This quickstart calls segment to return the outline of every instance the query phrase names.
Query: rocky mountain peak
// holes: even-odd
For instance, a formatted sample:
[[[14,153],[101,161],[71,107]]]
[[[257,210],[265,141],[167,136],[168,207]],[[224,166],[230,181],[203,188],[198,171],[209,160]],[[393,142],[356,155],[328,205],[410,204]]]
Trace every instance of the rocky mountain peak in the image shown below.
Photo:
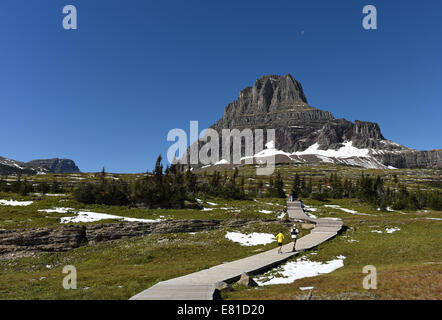
[[[291,155],[285,160],[302,162],[315,160],[320,161],[385,168],[389,166],[400,167],[441,167],[442,150],[438,150],[430,152],[417,152],[385,139],[377,123],[357,120],[353,122],[343,119],[336,119],[330,112],[318,109],[309,105],[300,82],[293,78],[289,73],[285,75],[265,75],[256,80],[253,85],[240,91],[238,99],[230,103],[225,109],[224,116],[211,127],[221,135],[222,129],[275,129],[275,140],[273,144],[276,151]],[[199,146],[203,146],[205,142],[198,142]]]
[[[247,87],[241,91],[237,100],[227,106],[225,111],[225,115],[255,114],[277,112],[283,110],[301,110],[310,109],[307,102],[301,83],[296,80],[289,74],[284,76],[276,75],[267,75],[257,79],[252,87]]]
[[[256,81],[253,87],[254,97],[258,99],[269,98],[270,105],[276,106],[274,105],[283,104],[288,106],[292,105],[295,106],[299,103],[303,103],[307,104],[307,100],[303,91],[301,83],[294,79],[289,73],[284,76],[274,75],[267,75],[260,78]]]

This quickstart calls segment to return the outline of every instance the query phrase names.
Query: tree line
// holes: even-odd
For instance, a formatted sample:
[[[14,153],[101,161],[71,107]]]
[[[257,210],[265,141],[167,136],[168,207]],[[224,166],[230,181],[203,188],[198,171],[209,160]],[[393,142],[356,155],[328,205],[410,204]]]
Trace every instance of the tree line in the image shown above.
[[[58,181],[54,180],[52,182],[48,182],[32,183],[24,179],[20,176],[18,176],[17,180],[9,182],[3,177],[0,177],[0,192],[10,192],[19,194],[25,196],[31,193],[37,193],[46,194],[48,193],[57,194],[65,192],[65,190],[62,186]]]
[[[270,177],[268,186],[264,187],[262,179],[251,188],[246,189],[245,177],[240,177],[236,167],[232,174],[216,172],[209,175],[205,174],[199,177],[189,169],[185,170],[182,165],[174,164],[164,170],[160,155],[156,162],[153,172],[147,172],[145,176],[132,182],[114,181],[106,181],[104,169],[99,183],[82,183],[74,189],[74,196],[77,201],[88,204],[123,205],[153,208],[182,208],[195,203],[196,196],[204,198],[208,196],[239,200],[250,199],[258,197],[285,197],[284,184],[279,170],[274,177]]]
[[[351,198],[355,198],[362,202],[367,203],[384,211],[389,207],[396,210],[400,210],[404,209],[413,210],[428,208],[436,210],[442,210],[442,195],[440,191],[423,191],[419,187],[415,190],[409,190],[404,186],[399,184],[396,176],[392,177],[396,188],[387,187],[383,178],[379,176],[370,176],[362,173],[360,177],[354,181],[347,178],[343,179],[336,173],[332,173],[329,177],[319,183],[316,191],[313,191],[311,178],[307,182],[296,173],[291,191],[294,197],[312,198],[313,199],[323,201],[330,198],[334,199]]]
[[[397,210],[407,209],[412,210],[427,208],[438,210],[442,210],[442,196],[440,191],[429,191],[420,189],[410,190],[399,183],[397,176],[393,176],[394,187],[388,187],[381,176],[371,176],[363,173],[357,179],[342,178],[337,173],[333,173],[329,176],[313,182],[311,177],[305,178],[295,174],[291,187],[286,191],[284,187],[284,181],[279,170],[272,176],[248,178],[247,183],[244,176],[240,176],[237,168],[231,173],[221,173],[217,171],[197,175],[189,169],[185,170],[182,165],[176,164],[163,168],[161,154],[157,160],[153,171],[148,173],[143,177],[131,182],[116,180],[108,181],[103,167],[99,182],[79,183],[73,192],[74,198],[81,203],[90,204],[121,205],[155,208],[182,208],[194,205],[197,197],[205,198],[209,196],[231,199],[241,200],[268,197],[273,198],[286,198],[286,192],[291,192],[294,198],[309,198],[322,201],[329,199],[354,198],[386,211],[388,207]],[[26,195],[32,193],[62,193],[66,191],[56,180],[34,184],[19,176],[17,180],[10,183],[0,176],[0,192],[10,192]]]

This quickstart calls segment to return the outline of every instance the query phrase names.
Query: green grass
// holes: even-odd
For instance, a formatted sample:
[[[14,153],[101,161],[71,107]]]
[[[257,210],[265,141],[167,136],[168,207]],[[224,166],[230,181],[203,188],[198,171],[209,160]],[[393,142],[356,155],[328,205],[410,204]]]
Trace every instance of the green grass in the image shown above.
[[[0,261],[0,299],[126,299],[160,281],[184,275],[226,262],[242,258],[275,247],[276,243],[260,246],[245,247],[224,238],[226,230],[216,230],[208,232],[155,235],[129,239],[124,239],[81,247],[68,252],[56,253],[46,253],[31,257]],[[63,279],[66,275],[62,273],[63,267],[67,265],[72,265],[76,267],[78,275],[78,290],[65,290],[62,286]],[[272,224],[264,226],[256,225],[241,230],[237,228],[231,229],[246,232],[275,232],[281,227]]]
[[[148,209],[123,206],[91,205],[82,204],[74,200],[70,194],[61,197],[47,196],[22,196],[10,193],[0,193],[0,199],[8,200],[11,199],[23,201],[27,201],[31,200],[35,202],[28,206],[8,206],[0,205],[0,229],[34,228],[41,227],[53,227],[60,226],[60,217],[75,216],[75,213],[49,213],[37,211],[44,209],[50,209],[56,207],[72,208],[76,210],[90,211],[94,212],[103,213],[126,217],[146,219],[211,219],[224,220],[234,218],[261,219],[274,219],[282,213],[284,201],[283,199],[261,199],[256,201],[234,200],[229,200],[214,198],[206,199],[212,203],[216,203],[216,205],[202,204],[211,211],[206,211],[195,209]],[[101,220],[93,223],[114,222],[118,220]],[[259,210],[273,211],[267,214],[259,212]]]
[[[349,229],[341,235],[315,249],[316,255],[307,254],[312,261],[328,261],[339,255],[346,255],[345,266],[329,274],[297,280],[294,284],[269,286],[256,289],[248,289],[236,286],[234,291],[223,295],[227,299],[294,299],[304,297],[306,293],[298,289],[303,286],[314,286],[314,298],[328,298],[335,299],[358,298],[395,299],[440,298],[441,268],[441,221],[427,220],[428,216],[441,218],[442,212],[417,212],[404,214],[397,212],[381,213],[349,199],[328,202],[364,213],[376,214],[373,216],[354,215],[335,209],[321,207],[322,203],[315,201],[307,201],[308,205],[319,209],[313,213],[318,216],[334,216],[342,218]],[[0,299],[126,299],[160,281],[191,273],[228,261],[239,259],[275,247],[275,243],[264,246],[245,247],[223,238],[227,229],[193,234],[150,235],[145,237],[125,239],[85,246],[68,252],[43,254],[31,257],[0,261]],[[376,266],[379,278],[377,290],[369,291],[362,288],[362,267],[369,264]],[[62,270],[65,265],[74,265],[78,272],[78,290],[66,290],[62,288]],[[228,229],[229,231],[278,233],[281,228],[279,224],[255,224],[249,227]],[[211,199],[219,206],[227,205],[240,207],[241,203],[249,205],[261,205],[254,201],[224,202],[220,199]],[[397,227],[401,229],[391,234],[370,232],[376,230],[384,230],[388,227]],[[290,241],[289,232],[285,229],[286,243]],[[270,201],[261,199],[266,207]],[[303,229],[300,237],[309,232]],[[265,219],[270,215],[261,214]],[[347,242],[355,239],[359,242]]]
[[[336,299],[441,299],[442,281],[441,221],[426,218],[442,218],[442,212],[429,210],[382,212],[355,199],[342,199],[323,202],[307,199],[304,203],[317,209],[312,213],[318,217],[340,217],[349,229],[339,236],[321,245],[313,251],[318,254],[304,253],[313,261],[329,261],[339,255],[345,255],[344,267],[328,274],[298,280],[291,284],[268,286],[252,289],[236,286],[234,291],[225,293],[226,299],[299,299],[306,295],[299,287],[314,286],[313,298]],[[46,253],[31,257],[0,261],[0,299],[126,299],[160,281],[194,272],[228,261],[232,261],[275,247],[275,243],[264,246],[245,247],[223,238],[227,229],[191,234],[152,235],[130,239],[125,239],[84,246],[67,252],[57,253]],[[285,206],[285,199],[229,200],[218,198],[205,199],[217,205],[204,204],[210,211],[187,209],[150,209],[97,205],[86,205],[76,202],[68,190],[80,182],[99,181],[99,174],[87,174],[34,176],[27,179],[37,183],[43,181],[51,182],[55,178],[68,188],[67,195],[59,197],[41,196],[23,196],[7,193],[0,193],[0,199],[33,200],[33,204],[26,207],[0,206],[0,229],[10,229],[60,226],[60,218],[71,214],[49,213],[37,211],[56,207],[67,207],[128,217],[150,219],[212,219],[227,220],[232,218],[273,219],[280,215]],[[360,168],[319,164],[307,166],[303,165],[278,166],[289,191],[295,173],[318,181],[332,172],[338,172],[340,176],[355,179],[362,174],[381,174],[387,180],[387,185],[393,187],[392,174],[397,174],[400,182],[410,188],[437,190],[430,182],[440,180],[440,170],[421,169],[387,170],[364,170]],[[378,289],[368,291],[362,288],[362,267],[369,264],[376,266],[378,273]],[[65,265],[75,265],[78,273],[78,290],[65,290],[62,286],[63,275],[62,270]],[[233,228],[228,231],[277,233],[281,227],[277,224],[256,224],[246,228]],[[241,166],[238,173],[256,181],[255,166]],[[108,174],[108,180],[111,176],[127,181],[132,181],[144,174]],[[323,205],[335,205],[370,215],[357,215]],[[398,227],[402,229],[391,234],[370,232],[374,230],[385,230],[386,227]],[[271,210],[270,214],[259,213],[259,210]],[[285,232],[287,244],[290,238],[287,228]],[[268,177],[263,177],[264,183],[268,183]],[[116,222],[103,220],[96,223]],[[309,232],[303,229],[301,236]]]
[[[387,217],[383,216],[344,219],[345,225],[350,228],[341,235],[317,247],[314,251],[315,255],[308,252],[304,254],[312,261],[329,261],[339,255],[345,256],[344,267],[336,270],[331,273],[309,278],[300,279],[290,284],[264,286],[257,289],[243,289],[224,293],[224,298],[229,299],[303,299],[307,292],[300,291],[300,287],[314,286],[313,298],[324,299],[441,299],[442,279],[441,221],[430,220],[412,215],[393,214]],[[377,268],[378,278],[378,290],[365,290],[362,286],[362,281],[366,274],[361,273],[364,265],[372,265]],[[381,234],[372,232],[374,230],[384,231],[388,227],[399,227],[400,230],[389,234],[385,232]]]

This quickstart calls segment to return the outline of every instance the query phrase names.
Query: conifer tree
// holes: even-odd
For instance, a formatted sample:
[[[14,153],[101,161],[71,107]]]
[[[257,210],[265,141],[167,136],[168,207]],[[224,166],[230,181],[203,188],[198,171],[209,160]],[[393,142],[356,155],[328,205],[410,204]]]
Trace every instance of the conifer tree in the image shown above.
[[[291,191],[292,195],[293,193],[293,198],[295,199],[299,197],[301,193],[301,181],[299,176],[296,172],[293,184]]]
[[[286,198],[286,195],[284,189],[284,183],[283,181],[279,170],[277,170],[274,183],[274,188],[273,193],[274,197],[281,198]]]

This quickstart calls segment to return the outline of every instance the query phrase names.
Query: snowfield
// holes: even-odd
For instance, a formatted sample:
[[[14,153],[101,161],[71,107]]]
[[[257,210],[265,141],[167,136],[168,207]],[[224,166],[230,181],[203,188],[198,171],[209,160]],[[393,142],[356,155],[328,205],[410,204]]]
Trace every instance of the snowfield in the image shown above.
[[[369,149],[361,149],[354,147],[352,141],[346,141],[340,149],[336,150],[331,149],[325,150],[320,150],[318,142],[312,145],[303,151],[292,153],[295,155],[304,155],[311,154],[324,156],[329,157],[345,158],[356,157],[369,157]]]
[[[54,207],[56,208],[48,209],[44,209],[38,210],[39,212],[54,213],[64,213],[73,212],[76,210],[72,208],[60,207]]]
[[[225,164],[229,164],[230,162],[228,160],[224,159],[221,160],[215,163],[215,165]]]
[[[0,200],[0,205],[13,206],[28,206],[32,204],[34,202],[32,201],[18,201],[14,200],[10,199],[12,200]]]
[[[344,266],[345,256],[339,256],[334,259],[324,263],[311,261],[304,257],[296,259],[296,261],[288,262],[276,269],[283,269],[275,275],[262,275],[254,279],[257,283],[260,286],[291,283],[299,279],[317,276],[321,274],[331,273],[335,270]]]
[[[90,222],[94,222],[102,220],[110,219],[121,220],[131,222],[140,222],[149,223],[163,221],[160,219],[153,220],[151,219],[144,219],[132,218],[126,217],[94,212],[82,211],[78,211],[76,216],[72,217],[60,217],[60,223],[69,223]]]
[[[107,219],[120,220],[131,222],[138,222],[149,223],[162,221],[162,219],[142,219],[126,217],[108,214],[103,213],[99,213],[79,210],[73,208],[63,207],[54,207],[56,208],[38,210],[39,212],[54,213],[59,213],[63,214],[70,213],[74,214],[77,216],[65,217],[60,217],[60,223],[71,223],[90,222],[94,222]]]
[[[241,245],[246,246],[265,245],[273,242],[277,240],[276,239],[274,235],[266,233],[259,233],[243,234],[239,232],[227,232],[225,236],[225,238],[226,238],[234,242],[240,243]]]
[[[305,204],[304,205],[305,210],[314,212],[317,211],[317,208],[312,207]]]
[[[285,155],[289,157],[292,154],[279,150],[278,151],[275,147],[275,144],[273,140],[267,142],[265,146],[267,148],[257,153],[253,156],[250,156],[242,157],[241,160],[251,159],[250,158],[270,157],[278,155]]]
[[[428,220],[433,220],[442,221],[442,218],[424,218]]]
[[[274,141],[272,140],[267,143],[265,149],[251,156],[242,157],[241,160],[244,160],[252,158],[257,158],[259,163],[264,162],[258,158],[273,157],[279,155],[283,155],[288,157],[294,161],[301,162],[305,162],[305,159],[301,158],[294,158],[294,156],[299,157],[299,156],[312,155],[316,156],[319,160],[325,163],[334,163],[370,168],[397,169],[390,166],[386,166],[373,157],[374,154],[387,152],[383,150],[372,150],[365,148],[360,148],[354,147],[352,141],[344,141],[342,144],[343,146],[337,150],[332,149],[320,150],[318,143],[313,144],[303,151],[299,151],[291,153],[276,149]],[[228,161],[223,159],[222,163],[228,163]],[[220,161],[214,164],[222,164]]]
[[[327,207],[337,209],[351,214],[358,215],[375,216],[371,214],[361,213],[357,211],[340,207],[339,205],[324,205],[324,207]]]

